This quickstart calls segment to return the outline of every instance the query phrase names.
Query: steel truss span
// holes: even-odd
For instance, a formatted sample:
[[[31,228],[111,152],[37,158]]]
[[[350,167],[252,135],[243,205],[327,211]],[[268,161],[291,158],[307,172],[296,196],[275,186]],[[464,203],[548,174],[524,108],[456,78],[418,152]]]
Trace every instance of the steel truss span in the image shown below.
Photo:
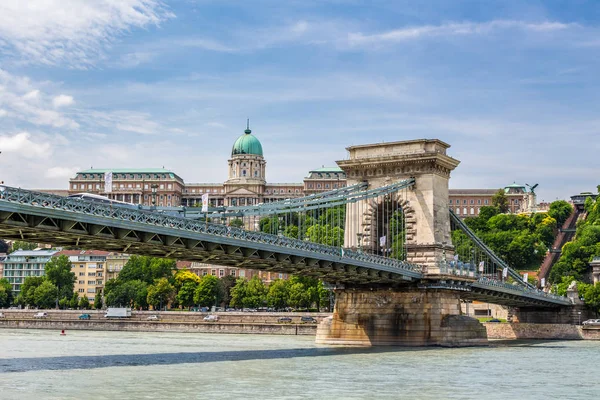
[[[525,285],[516,286],[483,277],[466,279],[438,278],[428,277],[423,266],[378,255],[260,232],[256,232],[143,210],[91,202],[20,189],[0,186],[0,237],[66,246],[190,260],[220,265],[299,274],[317,277],[334,284],[375,286],[418,285],[425,288],[462,291],[465,298],[488,301],[498,304],[553,307],[571,305],[566,298],[550,295]],[[412,185],[414,181],[408,180],[374,191],[357,192],[353,198],[362,199],[384,195]],[[337,204],[336,197],[328,206]]]
[[[242,267],[315,276],[329,282],[352,283],[359,284],[400,282],[422,277],[421,267],[402,261],[354,251],[260,232],[256,232],[145,211],[107,205],[14,188],[4,187],[0,195],[0,236],[5,238],[50,243],[58,245],[176,258],[228,266]]]

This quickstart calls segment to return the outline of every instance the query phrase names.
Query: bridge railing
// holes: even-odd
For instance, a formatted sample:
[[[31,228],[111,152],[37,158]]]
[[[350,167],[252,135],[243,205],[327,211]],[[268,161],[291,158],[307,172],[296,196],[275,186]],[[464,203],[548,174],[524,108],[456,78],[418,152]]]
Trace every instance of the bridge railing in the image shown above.
[[[422,266],[403,261],[376,255],[363,253],[358,251],[260,232],[248,231],[243,229],[217,224],[193,220],[177,216],[171,216],[145,210],[141,210],[121,205],[110,205],[74,198],[70,198],[44,193],[4,186],[0,186],[0,201],[23,204],[46,209],[57,209],[75,213],[164,227],[224,237],[228,237],[256,243],[262,243],[336,257],[342,262],[352,260],[404,270],[418,273],[422,273]]]
[[[560,296],[545,292],[536,288],[532,287],[528,287],[521,285],[516,285],[485,277],[479,277],[477,281],[479,283],[487,286],[507,289],[519,291],[523,293],[531,294],[537,296],[563,302],[567,302],[568,300],[566,297]]]

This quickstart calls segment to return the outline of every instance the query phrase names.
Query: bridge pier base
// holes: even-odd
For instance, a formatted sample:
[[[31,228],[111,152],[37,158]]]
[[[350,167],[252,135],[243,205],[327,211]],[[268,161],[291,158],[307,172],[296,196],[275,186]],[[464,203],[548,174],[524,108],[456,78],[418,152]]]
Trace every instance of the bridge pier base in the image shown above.
[[[464,346],[487,345],[487,335],[485,327],[476,319],[461,315],[459,292],[423,290],[414,288],[407,290],[382,290],[348,289],[336,290],[336,303],[333,316],[322,321],[317,330],[316,343],[321,344],[370,346],[386,345],[409,346],[444,346],[453,347]]]

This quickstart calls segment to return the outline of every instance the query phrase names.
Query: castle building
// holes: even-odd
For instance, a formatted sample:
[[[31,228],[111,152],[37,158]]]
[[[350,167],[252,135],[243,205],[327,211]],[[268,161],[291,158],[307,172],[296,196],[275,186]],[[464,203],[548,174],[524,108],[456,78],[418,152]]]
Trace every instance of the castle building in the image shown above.
[[[192,207],[202,205],[202,195],[208,194],[210,206],[246,206],[304,196],[309,194],[337,189],[346,186],[346,178],[344,173],[339,167],[323,168],[311,171],[302,183],[266,183],[267,165],[263,152],[262,145],[247,125],[246,130],[233,144],[227,167],[227,180],[222,183],[187,183],[174,172],[163,168],[151,169],[122,168],[118,169],[90,169],[77,172],[76,176],[70,180],[68,194],[85,193],[97,194],[121,201],[149,206],[154,205],[160,207],[174,207],[181,206]],[[112,187],[107,191],[105,185],[105,176],[112,171]]]

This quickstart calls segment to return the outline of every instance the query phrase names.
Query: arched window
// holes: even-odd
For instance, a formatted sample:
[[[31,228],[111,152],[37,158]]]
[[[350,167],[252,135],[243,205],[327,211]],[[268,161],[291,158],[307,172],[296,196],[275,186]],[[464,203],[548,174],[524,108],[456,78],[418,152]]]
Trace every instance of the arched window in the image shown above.
[[[456,214],[459,215],[460,215],[460,208],[456,208]]]
[[[472,206],[470,209],[470,214],[473,215],[475,214],[475,210]]]
[[[258,174],[259,171],[255,170],[254,172],[254,176],[257,177],[259,176],[259,172]]]
[[[244,176],[244,178],[247,174],[247,172],[244,168],[244,170],[242,170],[242,176]]]
[[[467,209],[465,206],[463,209],[463,213],[464,215],[468,215]]]

